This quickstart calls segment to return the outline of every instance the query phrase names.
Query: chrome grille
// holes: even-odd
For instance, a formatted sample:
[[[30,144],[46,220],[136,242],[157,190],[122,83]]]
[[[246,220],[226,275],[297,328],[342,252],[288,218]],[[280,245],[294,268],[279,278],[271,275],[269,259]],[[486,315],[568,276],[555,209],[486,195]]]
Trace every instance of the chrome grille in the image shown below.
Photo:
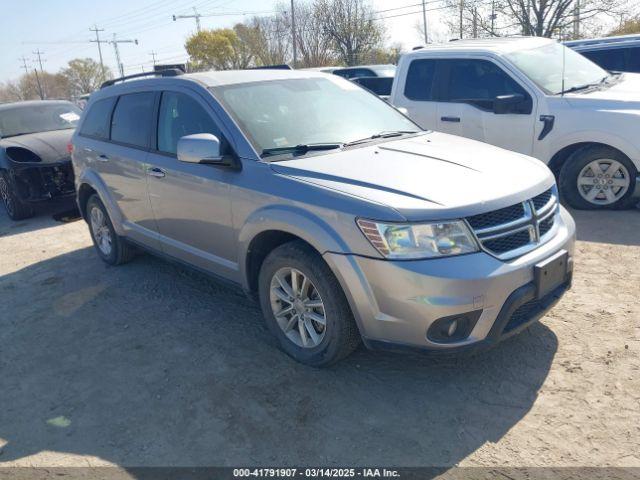
[[[526,201],[497,210],[472,216],[466,219],[484,250],[501,259],[508,259],[516,257],[532,250],[550,238],[555,225],[555,217],[559,210],[558,196],[556,186]]]

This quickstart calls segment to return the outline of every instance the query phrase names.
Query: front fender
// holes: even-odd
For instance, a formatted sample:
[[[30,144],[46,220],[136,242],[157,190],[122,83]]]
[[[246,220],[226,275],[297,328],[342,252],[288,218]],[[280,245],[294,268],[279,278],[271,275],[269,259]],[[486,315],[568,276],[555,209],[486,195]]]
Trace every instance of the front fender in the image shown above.
[[[273,230],[289,233],[298,237],[305,241],[315,248],[321,255],[327,252],[344,253],[351,253],[347,243],[329,223],[318,216],[306,210],[292,206],[281,205],[265,207],[252,213],[247,219],[239,232],[238,239],[238,263],[241,267],[242,281],[245,288],[249,286],[247,271],[247,257],[252,240],[261,233]]]
[[[89,185],[97,194],[107,210],[115,231],[119,235],[124,236],[125,232],[122,226],[123,218],[122,214],[116,203],[112,198],[106,185],[97,172],[89,168],[84,168],[80,175],[76,177],[76,191],[78,196],[80,192],[82,185]],[[81,207],[78,200],[78,207]]]
[[[569,146],[581,143],[600,143],[615,148],[623,153],[630,158],[638,170],[640,170],[640,149],[630,141],[622,137],[605,131],[589,130],[584,130],[560,137],[553,142],[549,158],[547,158],[545,163],[548,163],[556,153]]]

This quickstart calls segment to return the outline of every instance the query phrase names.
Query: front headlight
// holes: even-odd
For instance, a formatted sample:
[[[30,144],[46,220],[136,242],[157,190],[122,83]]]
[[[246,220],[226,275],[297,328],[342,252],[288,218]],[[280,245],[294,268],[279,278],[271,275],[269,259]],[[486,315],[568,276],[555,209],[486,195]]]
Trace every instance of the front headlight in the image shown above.
[[[377,250],[385,257],[391,259],[420,259],[465,254],[479,251],[479,247],[465,223],[461,220],[413,224],[388,224],[358,218],[357,223],[362,232]]]

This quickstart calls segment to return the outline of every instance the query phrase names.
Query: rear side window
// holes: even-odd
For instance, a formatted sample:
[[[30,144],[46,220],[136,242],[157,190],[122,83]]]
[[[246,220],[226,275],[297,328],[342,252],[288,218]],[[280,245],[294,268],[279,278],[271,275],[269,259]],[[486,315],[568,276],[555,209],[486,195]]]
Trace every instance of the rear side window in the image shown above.
[[[419,101],[430,101],[434,100],[433,89],[436,67],[436,61],[427,59],[418,59],[411,62],[408,70],[404,94],[409,99]]]
[[[120,96],[114,111],[111,126],[111,140],[117,142],[141,148],[148,148],[151,129],[155,94],[151,92],[129,94]]]
[[[94,137],[100,139],[108,140],[109,136],[109,128],[111,113],[117,97],[113,97],[100,100],[91,105],[84,120],[79,133],[84,136]]]
[[[596,50],[588,52],[581,52],[585,56],[606,70],[621,71],[628,71],[626,56],[628,49],[616,48],[617,49]]]
[[[158,150],[165,153],[176,154],[178,140],[183,136],[200,133],[210,133],[215,135],[222,141],[220,131],[211,117],[197,101],[185,94],[174,92],[163,92],[160,106],[158,124]]]

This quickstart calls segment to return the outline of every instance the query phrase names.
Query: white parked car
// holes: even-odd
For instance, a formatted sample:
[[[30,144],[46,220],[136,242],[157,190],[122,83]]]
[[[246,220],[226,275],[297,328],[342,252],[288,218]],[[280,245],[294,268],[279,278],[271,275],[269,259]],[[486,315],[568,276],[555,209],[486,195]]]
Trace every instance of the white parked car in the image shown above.
[[[406,110],[409,116],[422,127],[475,139],[538,158],[549,165],[558,178],[563,199],[574,208],[624,208],[636,203],[640,194],[640,75],[628,73],[610,73],[576,52],[552,40],[547,39],[519,37],[481,40],[458,41],[421,48],[403,55],[399,63],[391,95],[391,103]]]

